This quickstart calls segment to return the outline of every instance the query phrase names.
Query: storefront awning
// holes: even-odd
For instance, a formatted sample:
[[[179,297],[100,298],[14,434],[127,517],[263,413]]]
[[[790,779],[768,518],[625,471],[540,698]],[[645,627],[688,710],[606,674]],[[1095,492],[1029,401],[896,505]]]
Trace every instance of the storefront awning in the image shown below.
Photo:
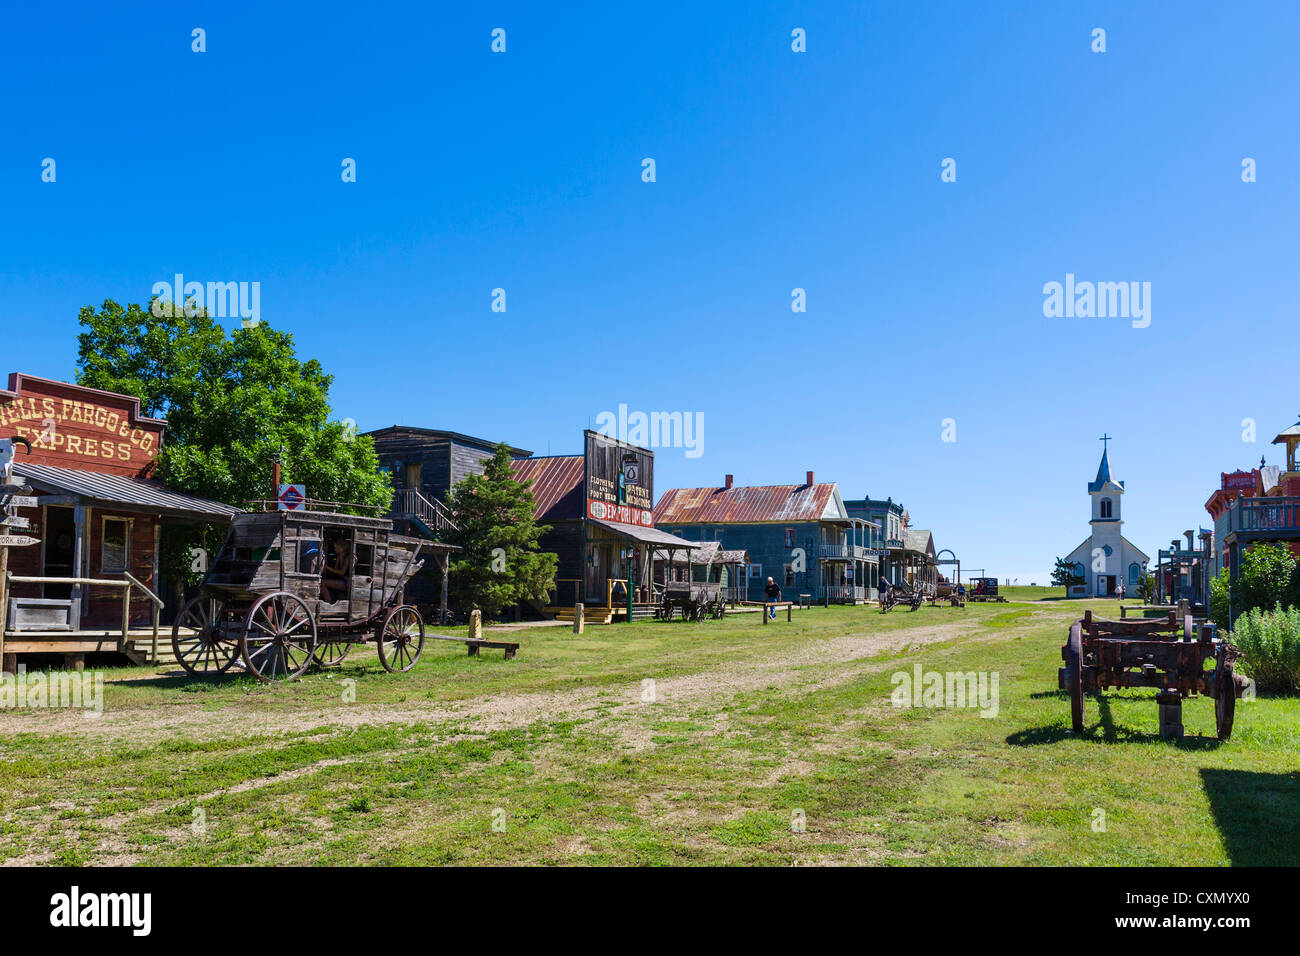
[[[168,516],[194,519],[226,521],[243,510],[226,504],[173,491],[156,482],[133,478],[15,461],[13,472],[38,491],[57,494],[70,494],[96,503]]]
[[[684,549],[697,549],[701,547],[700,542],[683,539],[658,529],[613,523],[591,518],[587,518],[590,523],[627,539],[663,548]]]

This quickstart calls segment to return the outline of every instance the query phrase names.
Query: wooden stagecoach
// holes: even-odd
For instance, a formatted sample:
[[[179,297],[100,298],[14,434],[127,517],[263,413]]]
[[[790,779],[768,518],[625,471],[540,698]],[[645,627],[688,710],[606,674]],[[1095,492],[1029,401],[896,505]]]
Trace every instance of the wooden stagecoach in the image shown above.
[[[177,660],[192,676],[226,673],[237,661],[260,680],[297,679],[312,665],[333,666],[341,662],[354,644],[375,641],[382,666],[391,673],[409,671],[419,658],[425,639],[423,619],[415,607],[404,603],[404,586],[421,567],[422,540],[394,534],[389,519],[320,511],[244,513],[235,517],[225,542],[202,581],[199,595],[183,608],[172,629],[172,643]],[[337,581],[326,569],[341,541],[349,558],[350,573]],[[322,577],[335,584],[328,593],[322,590]]]

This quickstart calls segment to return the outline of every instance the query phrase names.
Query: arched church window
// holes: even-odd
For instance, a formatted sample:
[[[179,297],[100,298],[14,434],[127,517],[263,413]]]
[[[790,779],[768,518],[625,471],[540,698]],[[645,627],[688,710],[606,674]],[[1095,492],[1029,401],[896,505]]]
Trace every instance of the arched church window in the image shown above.
[[[1135,587],[1139,584],[1141,569],[1139,564],[1135,562],[1130,564],[1128,571],[1129,584]]]
[[[1106,518],[1112,517],[1112,503],[1110,498],[1104,498],[1101,502],[1101,517]]]

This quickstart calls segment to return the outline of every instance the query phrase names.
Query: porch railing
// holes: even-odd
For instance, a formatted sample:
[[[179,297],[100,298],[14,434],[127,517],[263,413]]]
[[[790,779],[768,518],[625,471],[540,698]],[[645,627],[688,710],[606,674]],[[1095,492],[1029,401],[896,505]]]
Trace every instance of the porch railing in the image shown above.
[[[1300,532],[1300,496],[1282,496],[1280,497],[1248,498],[1234,499],[1229,506],[1229,532],[1256,532],[1279,531]]]
[[[64,585],[91,586],[122,589],[121,636],[118,651],[122,651],[128,642],[130,629],[131,597],[133,590],[137,589],[152,603],[152,660],[157,660],[160,615],[165,603],[149,588],[129,573],[125,573],[122,580],[115,579],[75,578],[39,576],[18,576],[7,573],[5,592],[7,596],[5,606],[0,606],[0,654],[2,656],[8,623],[8,603],[15,600],[12,590],[14,584]]]
[[[843,601],[866,600],[868,590],[864,587],[849,585],[826,585],[823,589],[828,600],[834,602]]]

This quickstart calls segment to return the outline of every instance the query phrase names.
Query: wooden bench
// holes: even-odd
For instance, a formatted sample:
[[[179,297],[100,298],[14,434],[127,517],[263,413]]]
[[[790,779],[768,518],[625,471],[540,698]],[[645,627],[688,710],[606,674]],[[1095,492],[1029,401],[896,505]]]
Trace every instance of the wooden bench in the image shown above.
[[[798,603],[801,608],[811,608],[811,599],[812,595],[809,593],[800,593],[798,596]]]
[[[467,645],[468,656],[478,656],[482,648],[504,649],[504,659],[513,659],[521,643],[501,640],[477,639],[444,635],[431,634],[425,636],[429,639],[463,643]]]

